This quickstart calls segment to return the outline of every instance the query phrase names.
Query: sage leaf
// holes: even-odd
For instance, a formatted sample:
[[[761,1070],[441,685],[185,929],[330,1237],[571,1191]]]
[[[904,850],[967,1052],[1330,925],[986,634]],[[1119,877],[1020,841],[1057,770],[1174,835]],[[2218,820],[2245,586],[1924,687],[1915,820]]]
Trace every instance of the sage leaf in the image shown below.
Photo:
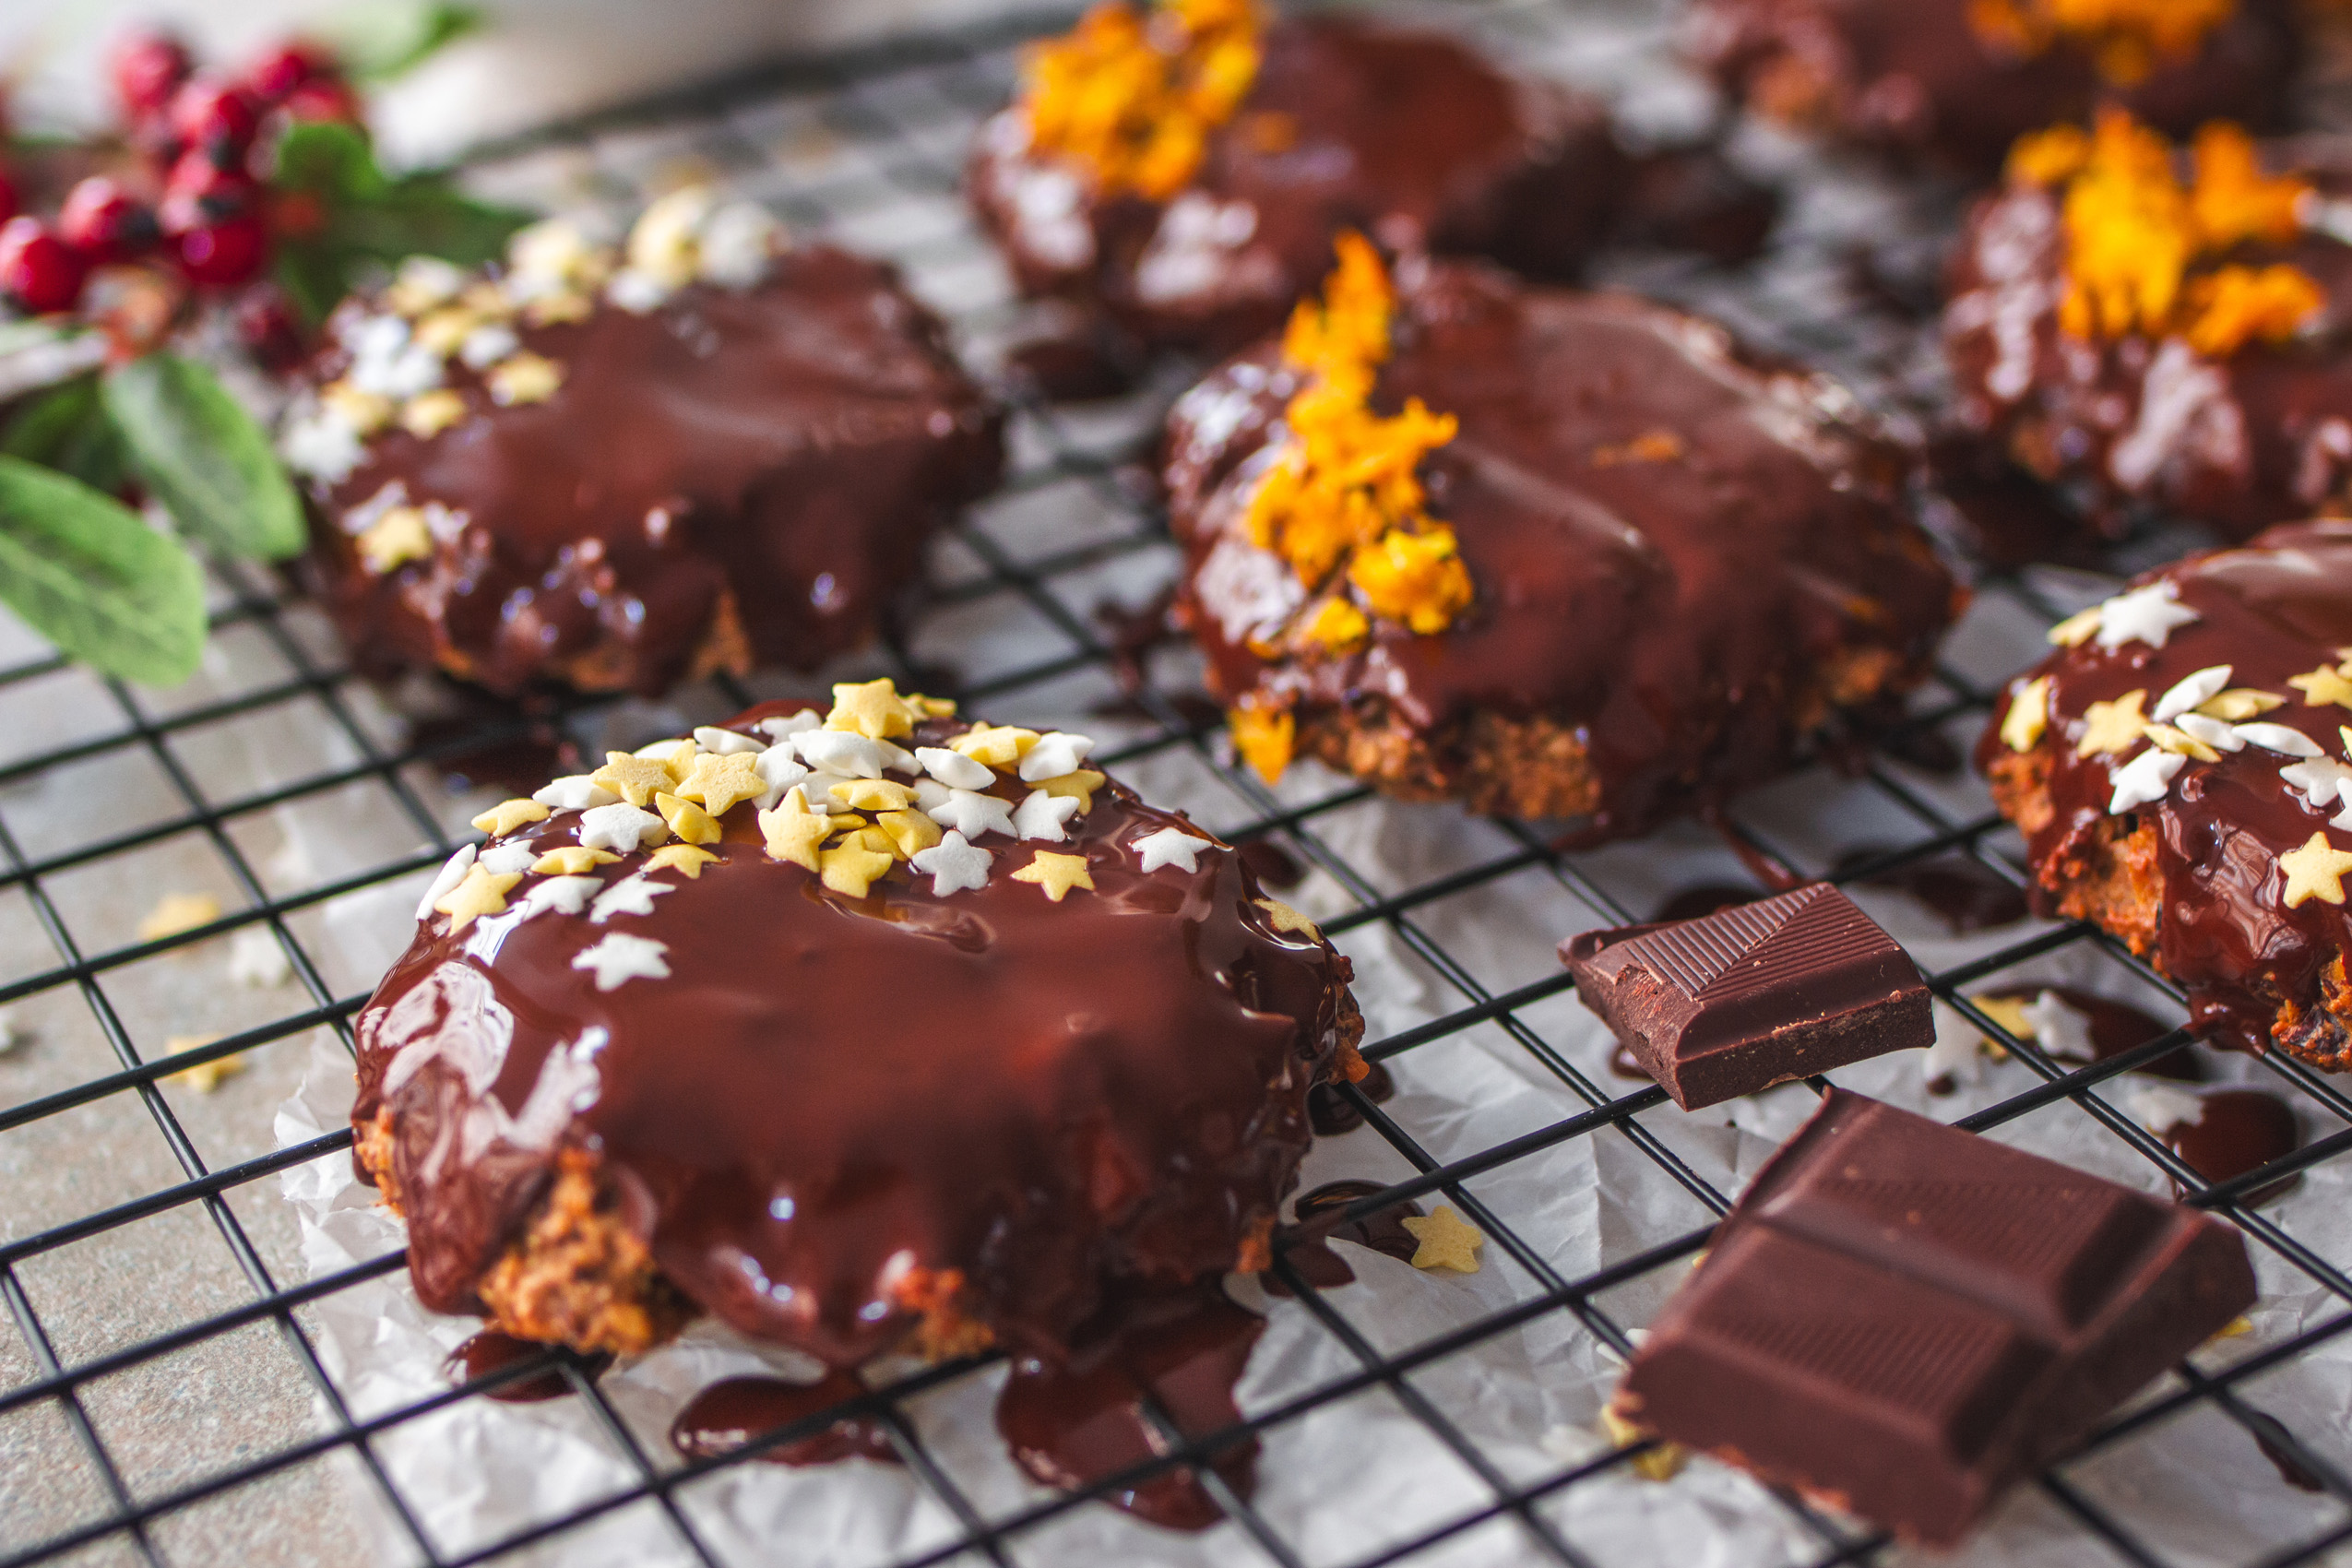
[[[160,350],[113,368],[103,380],[105,406],[124,439],[132,469],[184,530],[234,555],[277,561],[300,552],[305,541],[303,517],[294,490],[262,429],[204,365]]]
[[[451,42],[481,29],[482,17],[474,7],[435,0],[351,0],[321,11],[308,21],[332,49],[339,65],[353,78],[365,83],[380,83],[405,73]]]
[[[122,439],[106,410],[98,381],[94,376],[80,376],[26,402],[0,432],[0,454],[18,457],[66,474],[110,495],[119,491],[126,474],[126,458]]]
[[[196,671],[207,633],[202,575],[187,551],[118,502],[71,478],[18,458],[0,456],[0,600],[66,655],[108,674],[153,685],[175,685]]]

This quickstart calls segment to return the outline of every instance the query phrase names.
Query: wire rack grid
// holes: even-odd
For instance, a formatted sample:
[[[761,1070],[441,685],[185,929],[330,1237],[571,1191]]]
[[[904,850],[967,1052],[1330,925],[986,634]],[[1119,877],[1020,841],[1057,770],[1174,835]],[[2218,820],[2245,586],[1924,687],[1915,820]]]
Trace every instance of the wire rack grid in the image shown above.
[[[1455,846],[1443,861],[1367,862],[1354,822],[1377,808],[1361,787],[1303,767],[1276,791],[1231,765],[1181,648],[1135,655],[1097,612],[1146,600],[1174,564],[1162,523],[1131,472],[1179,375],[1110,408],[1019,407],[1008,486],[940,544],[926,618],[863,662],[1002,716],[1115,700],[1130,717],[1107,761],[1124,772],[1179,765],[1225,796],[1224,836],[1280,845],[1320,882],[1342,945],[1372,940],[1436,998],[1420,1020],[1367,1039],[1365,1055],[1401,1071],[1476,1033],[1549,1087],[1566,1112],[1468,1149],[1436,1149],[1408,1105],[1345,1092],[1399,1175],[1351,1210],[1364,1217],[1420,1197],[1451,1203],[1484,1233],[1512,1288],[1406,1344],[1369,1332],[1345,1292],[1317,1290],[1283,1253],[1275,1270],[1347,1369],[1215,1434],[1167,1430],[1162,1457],[1080,1491],[986,1508],[922,1434],[921,1401],[990,1372],[990,1358],[923,1368],[723,1457],[682,1463],[652,1443],[579,1362],[555,1353],[392,1408],[355,1408],[320,1348],[320,1312],[405,1264],[398,1251],[315,1273],[278,1195],[278,1175],[348,1148],[347,1132],[281,1142],[267,1121],[316,1041],[343,1051],[374,976],[339,940],[334,912],[355,895],[415,882],[462,840],[475,802],[451,769],[552,725],[582,735],[674,716],[602,700],[412,725],[351,672],[313,611],[255,572],[214,568],[215,659],[188,689],[160,695],[95,679],[16,638],[0,680],[0,997],[15,1043],[0,1067],[0,1563],[314,1561],[362,1551],[447,1567],[566,1552],[616,1515],[653,1513],[684,1562],[725,1562],[695,1508],[697,1485],[855,1412],[880,1419],[912,1475],[958,1526],[899,1562],[1051,1562],[1039,1540],[1091,1499],[1368,1396],[1393,1401],[1472,1479],[1479,1501],[1434,1518],[1407,1517],[1347,1563],[1429,1562],[1500,1534],[1511,1560],[1605,1563],[1574,1506],[1583,1493],[1628,1477],[1649,1445],[1600,1443],[1538,1468],[1505,1462],[1425,1373],[1542,1325],[1620,1356],[1730,1201],[1722,1172],[1693,1156],[1660,1090],[1617,1083],[1559,1024],[1574,1012],[1564,973],[1490,962],[1479,924],[1514,887],[1569,897],[1590,926],[1645,917],[1667,863],[1698,864],[1716,838],[1686,825],[1645,846],[1566,853],[1538,826],[1422,808],[1405,818]],[[2325,1558],[2352,1540],[2352,1487],[2335,1434],[2266,1408],[2352,1327],[2352,1286],[2321,1227],[2292,1224],[2248,1197],[2295,1170],[2319,1184],[2352,1143],[2352,1101],[2327,1078],[2279,1056],[2245,1069],[2296,1102],[2310,1136],[2297,1154],[2223,1185],[2205,1184],[2115,1102],[2125,1075],[2183,1043],[2180,1030],[2091,1067],[2056,1061],[1970,1000],[2007,974],[2063,959],[2183,1016],[2178,991],[2096,930],[2033,922],[2003,927],[1932,973],[1937,997],[2009,1053],[1961,1124],[1987,1133],[2063,1118],[2245,1230],[2271,1283],[2289,1279],[2308,1309],[2242,1353],[2185,1364],[2037,1480],[2061,1561],[2173,1563],[2162,1519],[2102,1474],[2198,1411],[2220,1419],[2309,1484],[2293,1520],[2231,1560],[2278,1565]],[[475,170],[484,188],[624,211],[679,177],[717,175],[794,225],[894,258],[983,364],[1023,316],[956,196],[968,135],[1010,89],[1016,37],[990,29],[764,74],[499,148]],[[1920,757],[1972,737],[2018,650],[2113,579],[2039,570],[1981,576],[1977,607],[1901,732],[1733,804],[1716,828],[1740,858],[1860,885],[1952,856],[2016,885],[2016,845],[1975,785]],[[1857,235],[1895,263],[1931,255],[1954,194],[1896,188],[1768,142],[1751,151],[1812,172],[1769,257],[1734,275],[1657,258],[1621,267],[1620,279],[1708,309],[1764,347],[1822,362],[1898,421],[1930,405],[1934,373],[1916,324],[1869,307],[1852,276]],[[403,1426],[554,1369],[633,1474],[632,1485],[480,1541],[441,1540],[380,1449]],[[1533,69],[1558,68],[1687,118],[1659,16],[1647,5],[1473,0],[1429,15]],[[1547,1151],[1606,1144],[1630,1154],[1681,1216],[1576,1270],[1493,1183]],[[1753,1506],[1782,1515],[1790,1562],[1878,1562],[1898,1550],[1854,1521],[1753,1488]],[[325,868],[290,852],[285,823],[301,814],[396,823],[412,849]],[[1239,1561],[1319,1562],[1281,1521],[1202,1467]],[[958,662],[957,617],[992,605],[1030,627],[1022,656],[982,670]],[[316,744],[256,774],[237,760],[290,718]],[[725,680],[678,703],[713,715],[770,693]],[[211,887],[178,921],[136,923],[162,891]],[[220,986],[222,949],[273,986]],[[2116,571],[2182,542],[2164,534],[2118,553]],[[243,1069],[214,1096],[199,1078]]]

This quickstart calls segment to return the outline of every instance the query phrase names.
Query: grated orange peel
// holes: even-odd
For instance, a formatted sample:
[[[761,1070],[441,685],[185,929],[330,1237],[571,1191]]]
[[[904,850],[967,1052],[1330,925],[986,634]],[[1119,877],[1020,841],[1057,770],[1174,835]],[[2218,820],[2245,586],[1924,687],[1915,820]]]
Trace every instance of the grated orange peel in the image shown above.
[[[1209,133],[1233,117],[1255,80],[1260,60],[1260,16],[1255,0],[1161,0],[1146,16],[1123,0],[1111,0],[1090,10],[1070,32],[1034,48],[1024,62],[1022,103],[1033,149],[1083,166],[1103,193],[1167,200],[1190,183],[1206,151]]]
[[[2003,52],[2025,57],[2040,55],[2062,41],[2086,51],[2101,76],[2113,85],[2129,87],[2141,83],[2161,66],[2189,60],[2238,9],[2238,0],[1970,0],[1966,18],[1978,38]]]

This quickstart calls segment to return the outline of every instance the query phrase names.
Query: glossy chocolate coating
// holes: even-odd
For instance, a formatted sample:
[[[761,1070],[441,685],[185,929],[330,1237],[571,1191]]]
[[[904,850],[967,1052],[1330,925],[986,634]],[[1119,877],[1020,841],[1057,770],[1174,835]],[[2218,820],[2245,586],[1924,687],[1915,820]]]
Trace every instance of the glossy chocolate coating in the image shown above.
[[[651,914],[603,926],[551,912],[511,926],[492,917],[455,940],[432,921],[382,981],[358,1021],[360,1126],[387,1105],[396,1118],[393,1155],[419,1295],[436,1311],[469,1311],[477,1280],[518,1232],[561,1149],[589,1149],[669,1282],[736,1328],[850,1368],[900,1339],[910,1324],[892,1289],[913,1270],[962,1273],[961,1313],[1013,1347],[1053,1356],[1115,1281],[1173,1285],[1233,1268],[1252,1237],[1261,1241],[1311,1140],[1305,1095],[1354,1041],[1347,962],[1322,941],[1275,930],[1239,857],[1222,848],[1146,875],[1128,844],[1140,834],[1190,825],[1110,784],[1051,851],[1087,855],[1095,885],[1055,903],[1013,876],[1037,847],[982,834],[997,861],[989,886],[940,898],[901,864],[863,900],[826,891],[809,872],[766,856],[750,802],[727,813],[719,860],[659,899]],[[670,976],[600,992],[571,966],[575,956],[613,929],[667,942]],[[575,841],[579,814],[561,811],[517,836],[547,849]],[[642,851],[592,873],[609,883],[640,868]],[[967,725],[931,725],[911,743],[940,744]]]
[[[1490,255],[1533,276],[1564,276],[1582,263],[1630,182],[1633,169],[1598,105],[1557,87],[1504,73],[1448,37],[1325,16],[1275,21],[1265,30],[1259,75],[1236,116],[1211,135],[1202,165],[1187,190],[1165,206],[1131,196],[1098,201],[1075,172],[1028,156],[1026,125],[1017,104],[989,123],[975,151],[968,184],[976,210],[1002,245],[1024,293],[1066,295],[1097,303],[1145,341],[1226,351],[1279,326],[1294,300],[1317,285],[1330,267],[1334,236],[1354,227],[1391,247]],[[1263,137],[1264,116],[1284,116],[1294,136]]]
[[[1768,1162],[1718,1229],[1705,1261],[1668,1304],[1633,1360],[1620,1397],[1643,1427],[1856,1512],[1904,1538],[1943,1547],[1960,1538],[2008,1485],[2062,1451],[2113,1406],[2253,1304],[2256,1285],[2241,1238],[2223,1223],[2059,1164],[1844,1091],[1831,1090],[1813,1118]]]
[[[2161,64],[2144,82],[2123,90],[2104,82],[2086,52],[2063,40],[2037,55],[2023,56],[1987,43],[1968,23],[1969,0],[1700,0],[1685,27],[1687,51],[1728,89],[1764,113],[1818,127],[1845,139],[1905,154],[1928,153],[1973,171],[1995,168],[2017,136],[2061,120],[2084,118],[2101,101],[2120,101],[2138,117],[2180,135],[2215,116],[2266,126],[2281,122],[2298,53],[2286,6],[2268,0],[2248,0],[2186,61]]]
[[[2232,666],[2231,686],[2267,690],[2289,700],[2260,719],[2302,731],[2326,757],[2342,754],[2338,727],[2352,712],[2308,705],[2287,680],[2337,662],[2352,637],[2352,522],[2315,522],[2274,528],[2242,549],[2202,552],[2135,581],[2170,580],[2200,621],[2174,629],[2161,650],[2137,640],[2108,651],[2092,642],[2054,651],[2019,680],[2048,674],[2053,681],[2050,756],[2049,819],[2025,836],[2040,897],[2049,908],[2065,861],[2107,816],[2120,755],[2075,755],[2086,705],[2144,688],[2148,708],[2183,677],[2218,664]],[[2220,1043],[2264,1050],[2283,1001],[2313,1009],[2328,966],[2352,948],[2352,921],[2344,907],[2312,898],[2288,909],[2277,858],[2323,829],[2335,848],[2352,846],[2352,835],[2332,828],[2281,780],[2280,768],[2293,759],[2251,745],[2215,763],[2189,762],[2161,801],[2136,808],[2136,820],[2155,823],[2156,869],[2162,882],[2156,963],[2189,991],[2192,1027]],[[2006,701],[1978,744],[1978,765],[1989,769],[2009,751],[1998,733]]]
[[[430,665],[503,693],[546,682],[656,694],[704,666],[749,662],[809,668],[871,639],[889,603],[916,573],[925,538],[958,505],[992,487],[1001,463],[1000,415],[950,356],[936,321],[901,288],[892,268],[825,246],[779,255],[768,280],[744,292],[695,284],[645,315],[601,304],[584,321],[522,329],[522,346],[564,366],[564,381],[546,402],[493,409],[478,391],[480,378],[453,359],[447,375],[476,404],[471,418],[427,440],[394,427],[370,440],[363,461],[339,483],[315,488],[311,580],[367,672]],[[377,577],[362,565],[343,519],[396,484],[410,505],[437,502],[469,520],[431,556]],[[339,350],[314,369],[321,382],[340,373]]]
[[[1172,525],[1190,559],[1179,610],[1210,659],[1213,685],[1229,702],[1250,691],[1294,695],[1305,711],[1381,703],[1437,750],[1455,748],[1474,712],[1548,718],[1574,728],[1598,781],[1597,833],[1636,833],[1669,811],[1775,772],[1835,702],[1831,667],[1861,659],[1899,688],[1923,663],[1957,606],[1959,590],[1910,517],[1903,488],[1907,464],[1834,383],[1750,361],[1715,324],[1626,295],[1521,286],[1483,267],[1408,259],[1397,267],[1393,354],[1380,371],[1374,406],[1391,412],[1411,396],[1459,419],[1459,434],[1422,463],[1431,515],[1452,526],[1477,591],[1473,606],[1446,632],[1420,637],[1386,625],[1360,653],[1313,661],[1260,659],[1248,642],[1293,611],[1301,593],[1289,565],[1247,540],[1245,511],[1298,380],[1268,341],[1226,363],[1178,402],[1170,421],[1165,472]],[[1637,437],[1664,431],[1684,449],[1668,461],[1608,461]]]
[[[1824,883],[1689,920],[1586,932],[1562,943],[1559,956],[1576,980],[1578,999],[1610,1026],[1643,1070],[1686,1111],[1710,1105],[1895,1050],[1928,1047],[1936,1038],[1927,986],[1905,951],[1842,893]]]
[[[2095,527],[2120,533],[2132,504],[2161,505],[2243,540],[2271,524],[2352,507],[2352,359],[2346,355],[2346,311],[2352,307],[2352,246],[2309,233],[2286,245],[2243,244],[2227,259],[2254,267],[2287,262],[2318,282],[2327,299],[2315,327],[2287,345],[2253,344],[2220,362],[2199,356],[2178,338],[2158,343],[2138,336],[2092,345],[2062,335],[2056,317],[2064,289],[2065,240],[2056,194],[2037,185],[2013,184],[1977,205],[1953,265],[1942,337],[1956,392],[1956,420],[2043,479],[2084,489]],[[2268,148],[2271,163],[2309,172],[2322,189],[2338,196],[2352,191],[2352,140],[2311,138]]]

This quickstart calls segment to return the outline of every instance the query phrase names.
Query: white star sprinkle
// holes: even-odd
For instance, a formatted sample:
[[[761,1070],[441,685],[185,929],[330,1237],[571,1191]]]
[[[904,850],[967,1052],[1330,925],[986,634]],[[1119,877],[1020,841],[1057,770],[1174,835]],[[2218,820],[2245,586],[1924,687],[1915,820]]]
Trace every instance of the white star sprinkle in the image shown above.
[[[754,760],[754,770],[768,787],[756,800],[756,810],[772,810],[790,788],[807,778],[810,770],[797,760],[793,746],[788,741],[761,751]]]
[[[885,762],[880,742],[847,731],[814,730],[796,735],[792,741],[802,759],[814,769],[832,776],[848,778],[880,778]]]
[[[918,747],[914,754],[930,778],[947,787],[975,790],[984,790],[993,781],[993,772],[987,765],[947,748]]]
[[[747,752],[756,752],[763,749],[759,741],[731,730],[709,726],[700,726],[693,729],[692,737],[703,752],[722,755]]]
[[[2163,799],[2171,781],[2186,763],[2186,757],[2151,747],[2114,772],[2114,791],[2108,809],[2109,814],[2120,814],[2141,805]]]
[[[553,810],[586,810],[611,805],[619,800],[619,796],[597,784],[588,775],[575,775],[557,778],[533,794],[532,800]]]
[[[951,830],[944,834],[940,843],[917,852],[910,860],[916,871],[932,875],[933,896],[942,897],[962,889],[978,890],[987,885],[993,855],[970,844],[962,833]]]
[[[2168,578],[2107,600],[2100,607],[2100,625],[2095,639],[2099,647],[2111,651],[2132,641],[2140,641],[2161,650],[2174,629],[2199,622],[2202,616],[2178,603],[2178,585]]]
[[[2043,989],[2020,1010],[2032,1029],[2034,1041],[2051,1056],[2073,1060],[2091,1060],[2095,1053],[2090,1033],[2090,1017],[2068,1005],[2061,993]]]
[[[1141,870],[1147,873],[1169,865],[1176,865],[1188,873],[1198,872],[1197,858],[1202,849],[1216,848],[1212,841],[1188,835],[1171,826],[1133,840],[1129,847],[1140,856]]]
[[[668,836],[668,825],[658,814],[619,802],[585,811],[579,821],[578,841],[584,848],[603,849],[625,854]]]
[[[577,916],[586,909],[601,885],[598,878],[582,875],[549,877],[532,885],[517,907],[518,924],[550,909],[567,916]]]
[[[238,932],[232,939],[227,968],[230,980],[257,989],[274,989],[285,983],[291,976],[291,964],[284,949],[268,928],[255,926]]]
[[[793,715],[759,720],[753,727],[759,730],[776,742],[782,742],[794,736],[818,729],[822,723],[822,716],[814,710],[805,709]]]
[[[2337,803],[2352,782],[2352,767],[2322,756],[2280,767],[2280,778],[2289,789],[2300,792],[2310,809],[2322,814]]]
[[[1062,841],[1067,837],[1063,826],[1077,813],[1080,802],[1075,797],[1051,795],[1041,790],[1029,794],[1016,810],[1013,816],[1015,829],[1020,838],[1051,842]]]
[[[2183,733],[2220,752],[2234,753],[2243,750],[2249,739],[2224,721],[2193,712],[2182,712],[2174,719],[2173,723]]]
[[[590,923],[601,925],[619,915],[645,916],[652,913],[654,897],[675,891],[673,885],[652,882],[640,873],[614,883],[595,899],[589,917]]]
[[[659,941],[621,933],[611,933],[576,956],[571,966],[574,969],[593,971],[599,992],[611,992],[632,979],[667,979],[671,972],[664,960],[667,945]]]
[[[2198,707],[2227,687],[2234,668],[2225,664],[2206,668],[2183,678],[2160,697],[2151,716],[2153,721],[2165,722]]]
[[[996,797],[965,790],[952,790],[946,802],[926,814],[942,826],[954,828],[974,840],[984,831],[995,831],[1010,837],[1016,835],[1011,803]]]
[[[1057,778],[1077,770],[1097,743],[1092,738],[1056,731],[1043,734],[1020,760],[1019,774],[1023,781],[1033,782]]]
[[[2125,1103],[2132,1115],[2159,1138],[2168,1135],[2174,1127],[2185,1123],[2194,1125],[2202,1121],[2204,1111],[2204,1101],[2190,1091],[2164,1085],[2153,1084],[2137,1087],[2125,1095]]]
[[[921,775],[923,771],[922,766],[912,753],[886,740],[877,740],[873,743],[881,754],[885,768],[912,777]]]
[[[2265,722],[2251,722],[2234,726],[2234,733],[2241,740],[2275,753],[2299,758],[2317,758],[2323,754],[2322,748],[2303,732],[2289,726]]]
[[[463,880],[474,863],[478,852],[476,845],[468,844],[456,851],[438,873],[420,902],[416,918],[420,922],[431,919],[435,912],[434,906]]]
[[[945,803],[954,792],[949,786],[932,778],[917,778],[913,784],[918,808],[928,814]]]
[[[481,850],[477,862],[496,874],[528,872],[539,857],[539,852],[527,842],[517,841],[505,843]]]

